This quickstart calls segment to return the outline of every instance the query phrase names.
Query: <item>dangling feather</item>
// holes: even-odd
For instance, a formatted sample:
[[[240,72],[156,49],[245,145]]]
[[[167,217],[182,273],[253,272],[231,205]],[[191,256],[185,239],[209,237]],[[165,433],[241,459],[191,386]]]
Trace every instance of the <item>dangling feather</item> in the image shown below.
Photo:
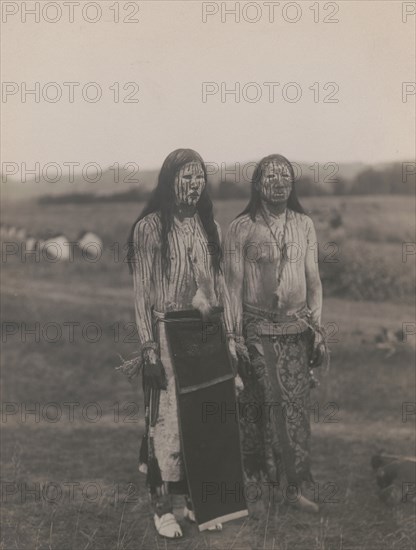
[[[152,492],[163,485],[163,482],[158,462],[155,456],[152,456],[149,460],[147,471],[147,483],[150,488]]]
[[[149,426],[150,392],[150,388],[144,390],[145,412],[145,432],[142,438],[139,455],[139,471],[144,474],[147,474],[148,470],[149,454],[149,447],[148,443],[149,437]]]
[[[146,432],[143,436],[140,448],[139,457],[139,471],[144,474],[148,474],[149,449],[148,448],[148,433]]]
[[[199,272],[197,277],[195,277],[197,285],[197,291],[192,301],[192,304],[194,308],[200,311],[203,317],[207,316],[210,312],[215,302],[215,295],[212,282],[209,277],[204,276]]]
[[[203,317],[207,316],[210,312],[211,308],[210,304],[205,294],[201,288],[198,288],[198,289],[195,295],[192,300],[192,306],[196,309],[200,311]]]
[[[115,370],[119,371],[127,377],[129,381],[130,381],[138,375],[142,367],[142,358],[140,352],[133,352],[131,359],[124,359],[120,354],[119,356],[122,362],[118,367],[115,367]]]

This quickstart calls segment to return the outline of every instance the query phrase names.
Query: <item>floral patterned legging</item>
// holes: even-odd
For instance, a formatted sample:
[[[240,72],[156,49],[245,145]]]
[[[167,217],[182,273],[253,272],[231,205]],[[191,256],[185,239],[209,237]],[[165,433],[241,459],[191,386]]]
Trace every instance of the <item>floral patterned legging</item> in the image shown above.
[[[305,481],[312,481],[310,462],[310,384],[309,362],[313,341],[312,333],[309,329],[297,334],[281,335],[272,337],[259,335],[252,331],[250,336],[246,341],[251,361],[251,365],[244,381],[245,388],[239,398],[240,414],[240,423],[245,473],[247,479],[259,479],[263,473],[269,481],[294,485],[298,487]]]

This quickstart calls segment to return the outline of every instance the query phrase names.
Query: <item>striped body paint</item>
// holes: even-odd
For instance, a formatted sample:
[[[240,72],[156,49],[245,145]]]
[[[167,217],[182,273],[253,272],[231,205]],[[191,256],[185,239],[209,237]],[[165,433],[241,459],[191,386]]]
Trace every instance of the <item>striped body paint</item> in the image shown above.
[[[206,293],[212,302],[211,307],[220,305],[224,306],[224,320],[227,331],[232,332],[229,297],[222,272],[216,276],[212,264],[210,251],[206,234],[198,214],[182,221],[175,217],[173,226],[169,236],[169,248],[171,252],[171,271],[169,279],[163,273],[161,251],[161,225],[159,213],[152,213],[145,217],[136,225],[134,234],[135,256],[133,265],[134,276],[136,319],[139,338],[141,343],[155,340],[152,325],[152,305],[156,311],[162,312],[193,309],[193,302],[197,289],[197,282],[204,288],[209,287],[213,291]],[[221,235],[219,226],[216,222],[218,233]]]

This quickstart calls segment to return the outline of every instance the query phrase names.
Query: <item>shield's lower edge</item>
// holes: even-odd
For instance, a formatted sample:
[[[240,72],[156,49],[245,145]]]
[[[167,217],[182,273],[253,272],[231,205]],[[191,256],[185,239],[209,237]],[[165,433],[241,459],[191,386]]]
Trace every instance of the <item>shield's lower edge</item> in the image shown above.
[[[242,510],[240,511],[224,515],[199,525],[198,524],[198,528],[200,532],[208,529],[214,526],[219,523],[224,523],[244,517],[248,517],[248,510]]]

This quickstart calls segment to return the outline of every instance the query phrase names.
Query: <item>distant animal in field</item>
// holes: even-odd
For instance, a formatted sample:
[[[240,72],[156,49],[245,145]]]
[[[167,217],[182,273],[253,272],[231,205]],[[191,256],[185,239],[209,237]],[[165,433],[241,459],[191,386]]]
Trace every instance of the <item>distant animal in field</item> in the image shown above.
[[[101,238],[96,234],[90,231],[85,231],[80,234],[77,240],[78,247],[81,251],[83,256],[92,259],[97,259],[101,256],[103,248],[103,242]]]
[[[395,332],[385,327],[381,327],[380,332],[376,334],[374,340],[377,348],[388,351],[386,357],[390,357],[397,351],[399,346],[403,341],[403,331],[400,329]]]
[[[0,229],[0,234],[1,238],[6,238],[13,239],[16,241],[24,241],[26,237],[26,231],[24,228],[20,228],[18,227],[5,224],[1,224]]]
[[[17,230],[15,226],[11,226],[7,225],[6,228],[5,232],[5,236],[9,238],[14,238],[16,235]]]
[[[24,241],[26,238],[26,230],[23,228],[16,228],[15,238],[19,241]]]
[[[343,219],[340,211],[334,208],[331,212],[329,220],[329,225],[331,229],[337,229],[343,225]]]
[[[380,491],[380,497],[384,500],[391,503],[406,502],[416,502],[416,457],[412,456],[403,456],[379,452],[371,458],[371,465],[376,477],[376,481]]]
[[[59,234],[55,236],[47,239],[38,241],[38,247],[42,255],[42,259],[52,261],[69,261],[71,258],[71,243],[65,235]]]
[[[25,249],[27,252],[31,252],[36,250],[38,242],[36,238],[28,236],[25,242]]]

